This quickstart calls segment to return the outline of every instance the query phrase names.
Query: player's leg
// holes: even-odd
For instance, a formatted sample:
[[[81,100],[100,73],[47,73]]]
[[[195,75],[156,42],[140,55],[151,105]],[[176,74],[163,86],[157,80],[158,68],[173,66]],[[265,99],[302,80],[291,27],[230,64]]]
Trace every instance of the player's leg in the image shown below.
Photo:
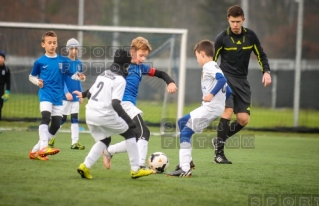
[[[111,140],[110,138],[105,138],[106,135],[111,135],[103,127],[87,124],[91,134],[95,141],[95,143],[92,147],[88,154],[85,158],[84,163],[80,164],[77,170],[79,174],[80,174],[82,178],[92,179],[92,175],[90,173],[90,169],[95,163],[99,158],[104,150],[106,149],[109,144]]]
[[[72,142],[71,149],[75,149],[84,150],[85,148],[85,146],[81,145],[79,142],[79,117],[78,119],[79,109],[80,105],[79,102],[70,102],[71,107],[70,111],[71,115],[71,136]]]
[[[0,86],[0,122],[2,118],[2,110],[4,101],[3,100],[1,97],[4,95],[4,91],[5,91],[3,86]]]
[[[191,118],[190,114],[183,116],[179,121],[179,125],[183,123],[183,126],[178,126],[183,129],[180,132],[180,139],[179,160],[179,167],[174,171],[166,173],[168,177],[169,176],[183,177],[187,177],[191,176],[191,169],[190,162],[192,161],[192,157],[191,152],[192,154],[191,138],[194,133],[194,131],[192,128],[193,119]],[[183,122],[187,121],[187,125]]]
[[[236,80],[240,83],[240,87],[237,87],[236,96],[234,100],[234,111],[236,114],[236,120],[231,123],[229,127],[229,129],[227,133],[227,138],[231,137],[232,136],[237,133],[247,125],[249,121],[250,110],[251,102],[251,94],[249,82],[245,79],[240,79]]]
[[[137,114],[133,119],[136,125],[135,132],[137,140],[138,149],[139,153],[139,163],[140,167],[145,168],[146,168],[145,163],[148,150],[148,143],[150,136],[150,131],[143,120],[140,114]]]
[[[134,129],[132,129],[128,128],[125,132],[120,134],[122,136],[125,138],[126,145],[127,151],[129,157],[129,161],[131,166],[131,178],[135,179],[138,178],[145,176],[147,176],[154,173],[154,171],[150,169],[142,168],[140,168],[139,163],[139,155],[138,146],[136,140],[135,132]]]

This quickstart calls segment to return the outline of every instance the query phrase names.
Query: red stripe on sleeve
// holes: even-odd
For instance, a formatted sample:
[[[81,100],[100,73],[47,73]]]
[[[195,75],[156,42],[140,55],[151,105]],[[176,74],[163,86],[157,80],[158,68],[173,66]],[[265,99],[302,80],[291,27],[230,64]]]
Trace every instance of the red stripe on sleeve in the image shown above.
[[[154,76],[155,74],[156,69],[154,68],[150,68],[148,74],[148,76]]]

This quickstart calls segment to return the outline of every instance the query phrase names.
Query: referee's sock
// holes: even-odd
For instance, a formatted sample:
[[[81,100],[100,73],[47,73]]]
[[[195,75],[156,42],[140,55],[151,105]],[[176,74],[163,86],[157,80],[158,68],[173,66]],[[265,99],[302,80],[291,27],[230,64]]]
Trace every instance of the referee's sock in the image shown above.
[[[217,146],[216,150],[223,150],[224,148],[224,142],[225,142],[227,138],[227,134],[229,129],[229,124],[230,120],[224,118],[220,118],[220,119],[217,130]]]
[[[229,129],[227,133],[226,139],[227,139],[232,136],[238,132],[243,128],[245,127],[241,125],[240,125],[236,119],[235,121],[234,121],[230,124]]]

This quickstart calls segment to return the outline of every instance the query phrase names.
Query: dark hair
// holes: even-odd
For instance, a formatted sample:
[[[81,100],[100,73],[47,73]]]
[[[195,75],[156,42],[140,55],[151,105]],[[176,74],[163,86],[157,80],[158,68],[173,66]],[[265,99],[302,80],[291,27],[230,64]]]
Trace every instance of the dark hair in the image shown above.
[[[42,40],[40,41],[44,42],[45,41],[45,37],[57,37],[56,33],[52,31],[47,31],[49,32],[44,33],[42,37]]]
[[[194,53],[202,51],[208,56],[213,57],[215,52],[214,43],[213,41],[207,40],[203,40],[201,41],[195,45],[194,49]]]
[[[227,13],[227,17],[233,16],[231,17],[237,17],[241,16],[244,17],[244,12],[242,8],[238,5],[233,5],[235,6],[231,6],[228,10]]]

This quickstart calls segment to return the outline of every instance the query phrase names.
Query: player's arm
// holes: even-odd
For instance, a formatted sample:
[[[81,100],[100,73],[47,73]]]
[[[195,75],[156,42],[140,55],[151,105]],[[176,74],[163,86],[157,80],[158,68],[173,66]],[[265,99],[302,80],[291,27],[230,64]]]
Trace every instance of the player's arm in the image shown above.
[[[29,81],[37,86],[39,86],[41,89],[44,85],[43,80],[38,78],[38,75],[40,75],[40,71],[41,65],[36,61],[34,64],[33,68],[29,76]]]
[[[176,87],[175,83],[167,73],[163,71],[155,69],[156,68],[150,68],[148,72],[149,77],[150,76],[154,76],[158,78],[162,79],[166,82],[167,86],[167,90],[169,93],[173,93],[177,91],[177,87]]]
[[[6,89],[4,95],[1,97],[3,100],[5,102],[9,100],[10,91],[11,81],[11,74],[9,68],[5,67],[6,72],[5,79]]]
[[[71,79],[83,82],[84,80],[85,82],[86,76],[84,74],[78,71],[77,70],[74,74],[70,68],[71,65],[70,64],[65,58],[61,57],[60,56],[61,60],[62,68],[59,69],[62,69],[62,73],[67,75],[71,77]]]
[[[213,58],[214,61],[217,62],[219,56],[223,48],[223,32],[222,32],[220,33],[216,36],[216,37],[214,41],[215,52]]]
[[[215,76],[215,80],[216,78],[217,82],[215,86],[210,93],[210,94],[207,95],[203,98],[204,102],[210,102],[213,98],[225,85],[227,81],[225,77],[220,73],[216,73]]]
[[[73,100],[73,97],[71,93],[69,92],[66,82],[64,82],[64,93],[67,100],[69,101]]]
[[[72,93],[77,95],[78,98],[86,98],[86,96],[89,100],[91,96],[90,90],[89,92],[89,89],[87,89],[87,90],[83,92],[79,91],[77,91],[77,90],[72,92]]]
[[[117,83],[119,84],[115,84],[112,93],[112,106],[113,108],[122,119],[128,124],[129,128],[135,128],[136,126],[136,124],[134,122],[125,111],[121,105],[121,100],[119,100],[123,98],[123,96],[126,84],[125,80],[123,81]]]

